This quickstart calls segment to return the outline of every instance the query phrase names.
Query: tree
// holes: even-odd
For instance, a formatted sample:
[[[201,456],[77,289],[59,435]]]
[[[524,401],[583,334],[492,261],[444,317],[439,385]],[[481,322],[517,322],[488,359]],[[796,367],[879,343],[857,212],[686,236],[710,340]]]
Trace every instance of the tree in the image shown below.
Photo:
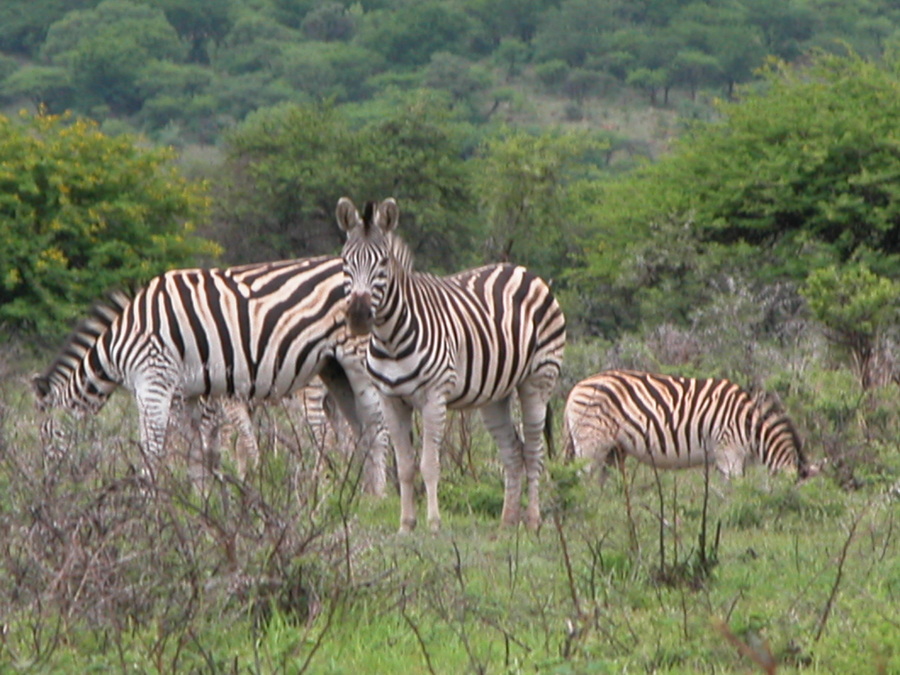
[[[705,82],[715,81],[721,74],[721,66],[714,56],[695,49],[687,49],[677,53],[671,68],[671,72],[675,81],[688,87],[690,94],[691,100],[695,100],[698,87]]]
[[[503,71],[505,81],[509,82],[511,78],[520,74],[523,66],[527,61],[529,57],[529,49],[526,43],[521,40],[513,38],[503,38],[492,54],[492,59]]]
[[[896,324],[900,307],[900,282],[874,274],[865,264],[854,262],[840,267],[833,265],[813,271],[807,279],[802,291],[815,317],[825,325],[829,339],[843,350],[849,352],[853,369],[856,373],[864,390],[886,382],[891,373],[879,367],[878,359],[883,340],[889,328]]]
[[[607,38],[625,24],[624,15],[628,3],[621,0],[565,0],[557,8],[549,9],[542,17],[534,42],[537,60],[544,61],[562,59],[572,66],[583,66],[589,55],[603,55],[607,50]]]
[[[212,142],[219,129],[216,125],[217,115],[221,107],[211,85],[213,74],[211,69],[194,64],[180,64],[158,60],[144,67],[136,82],[138,94],[144,103],[136,116],[151,132],[180,124],[180,130],[185,136],[182,140],[192,138]]]
[[[75,94],[70,74],[67,69],[54,66],[42,66],[28,65],[17,70],[3,81],[0,91],[6,100],[28,99],[36,109],[41,107],[50,112],[61,113],[72,105]]]
[[[530,43],[540,23],[542,14],[549,8],[557,4],[559,0],[462,0],[461,4],[472,14],[477,17],[479,21],[485,28],[492,46],[497,45],[506,37],[525,43]]]
[[[654,106],[658,104],[658,93],[664,86],[668,77],[666,71],[659,69],[652,69],[640,67],[629,72],[626,78],[626,83],[648,93],[650,104]]]
[[[330,105],[281,104],[252,113],[226,137],[226,159],[221,176],[216,181],[216,229],[225,248],[226,258],[232,262],[246,262],[332,253],[339,249],[340,239],[331,215],[338,200],[346,191],[355,194],[359,179],[354,158],[359,149],[346,123]]]
[[[573,184],[590,174],[590,156],[600,156],[604,143],[584,132],[533,135],[523,132],[507,130],[489,138],[482,147],[476,165],[476,191],[482,216],[487,225],[486,259],[516,262],[532,268],[549,278],[558,278],[568,266],[567,254],[573,242],[566,238],[571,235],[571,191]]]
[[[483,224],[478,218],[470,165],[465,159],[472,130],[460,118],[460,114],[442,92],[419,90],[387,99],[390,112],[368,123],[360,132],[364,153],[358,158],[364,178],[361,194],[380,196],[393,195],[398,199],[404,221],[402,235],[415,254],[417,267],[428,271],[448,273],[480,262],[478,243],[484,240]]]
[[[386,112],[359,126],[352,126],[348,118],[329,104],[281,105],[254,113],[228,137],[226,169],[218,184],[217,216],[227,249],[243,261],[339,252],[342,241],[334,220],[334,208],[341,196],[351,196],[358,203],[393,196],[399,201],[404,220],[403,233],[423,269],[450,271],[471,260],[475,238],[472,231],[475,210],[463,157],[463,140],[447,101],[417,92],[404,97],[391,98]]]
[[[303,34],[310,40],[323,42],[330,41],[349,41],[355,32],[355,18],[341,2],[323,2],[308,12],[303,19],[300,27]]]
[[[36,54],[51,25],[62,18],[68,12],[86,8],[95,4],[97,0],[5,0],[0,5],[0,51],[32,56]]]
[[[42,57],[56,63],[64,63],[69,56],[77,53],[83,43],[99,40],[115,41],[125,38],[129,39],[130,45],[138,49],[143,60],[162,59],[177,60],[183,57],[184,51],[176,31],[168,22],[162,11],[130,0],[105,0],[93,8],[70,12],[51,26],[41,50]]]
[[[360,44],[382,55],[386,61],[392,64],[411,67],[425,65],[435,52],[448,52],[454,54],[466,55],[472,30],[472,19],[454,4],[433,0],[398,3],[399,8],[390,10],[384,9],[366,13],[361,20],[357,39]]]
[[[490,73],[482,67],[474,64],[462,57],[444,52],[439,52],[432,55],[430,62],[424,71],[424,84],[430,87],[447,91],[451,96],[454,105],[458,107],[464,112],[473,111],[477,109],[479,95],[487,91],[491,83]]]
[[[821,54],[805,67],[791,68],[776,62],[766,72],[765,86],[748,90],[738,101],[721,103],[716,122],[696,124],[663,158],[603,187],[592,222],[595,233],[584,242],[582,283],[611,288],[633,271],[648,247],[665,257],[674,237],[691,237],[704,261],[703,275],[741,271],[762,282],[788,278],[801,282],[813,269],[859,257],[877,274],[891,278],[900,275],[900,186],[894,178],[900,173],[900,133],[894,121],[900,113],[900,79],[896,63],[881,65],[855,56],[845,57]],[[669,289],[686,310],[701,303],[689,274],[684,285]],[[688,224],[679,235],[664,227],[666,223]],[[618,242],[614,247],[603,245],[606,239]],[[644,281],[650,288],[658,283],[650,278]]]
[[[156,60],[182,60],[184,50],[176,32],[168,22],[162,11],[124,0],[105,0],[95,8],[71,12],[51,27],[41,51],[43,57],[53,64],[68,69],[76,92],[79,109],[86,111],[97,105],[107,105],[113,112],[130,114],[139,109],[142,101],[137,90],[137,81],[144,66]]]
[[[157,0],[157,5],[162,8],[169,23],[174,27],[181,39],[189,43],[188,60],[193,63],[210,64],[209,43],[218,46],[231,28],[232,0]]]
[[[302,35],[298,32],[280,24],[270,18],[258,13],[249,13],[238,18],[224,39],[213,60],[213,67],[230,75],[238,75],[271,69],[281,53],[295,43],[302,42]]]
[[[169,268],[197,263],[198,257],[217,254],[216,246],[193,235],[194,224],[206,214],[207,200],[200,187],[186,182],[171,165],[171,152],[139,149],[128,136],[108,137],[100,133],[94,123],[44,116],[24,116],[20,123],[0,116],[0,152],[4,158],[0,177],[0,321],[9,329],[54,337],[59,336],[75,318],[83,315],[88,305],[109,290],[139,284]]]
[[[813,36],[817,17],[815,8],[797,0],[757,0],[746,5],[748,21],[758,28],[762,36],[764,49],[767,53],[788,61],[794,60],[802,54],[804,44]]]
[[[384,59],[380,54],[360,46],[338,42],[320,42],[309,41],[285,47],[279,56],[273,59],[273,71],[294,89],[308,94],[314,100],[334,99],[339,102],[364,98],[367,93],[367,79],[384,67]]]

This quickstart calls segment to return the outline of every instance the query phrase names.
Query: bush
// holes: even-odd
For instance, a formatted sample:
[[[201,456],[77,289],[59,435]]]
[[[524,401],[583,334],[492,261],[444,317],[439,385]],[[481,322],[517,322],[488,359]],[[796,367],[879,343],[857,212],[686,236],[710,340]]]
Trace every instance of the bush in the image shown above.
[[[23,115],[21,124],[0,115],[0,151],[5,159],[0,171],[0,269],[0,322],[17,332],[37,333],[54,338],[63,333],[88,305],[110,289],[140,284],[169,268],[194,263],[199,255],[217,255],[217,246],[192,234],[194,222],[206,214],[207,200],[199,186],[188,183],[170,164],[171,153],[163,150],[143,150],[128,136],[109,137],[100,132],[94,123],[47,115]]]

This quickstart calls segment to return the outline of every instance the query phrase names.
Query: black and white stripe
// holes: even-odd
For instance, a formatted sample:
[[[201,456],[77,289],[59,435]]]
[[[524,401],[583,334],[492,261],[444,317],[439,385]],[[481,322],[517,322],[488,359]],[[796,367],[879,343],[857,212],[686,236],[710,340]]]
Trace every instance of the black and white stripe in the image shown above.
[[[117,386],[122,385],[134,393],[139,411],[141,440],[144,450],[153,457],[162,456],[168,419],[174,398],[234,399],[245,403],[279,399],[306,385],[318,373],[356,428],[364,431],[372,471],[369,489],[381,493],[384,488],[384,453],[387,440],[383,431],[380,397],[366,374],[361,353],[349,338],[345,325],[342,260],[335,257],[321,257],[216,269],[173,270],[155,278],[130,299],[118,293],[107,304],[99,305],[90,317],[77,328],[51,367],[33,381],[40,407],[61,406],[79,412],[99,410]]]
[[[367,358],[368,371],[386,397],[385,414],[396,452],[401,494],[401,531],[411,531],[416,521],[413,499],[414,453],[411,441],[411,419],[414,408],[423,412],[423,447],[420,466],[427,493],[429,526],[436,530],[440,524],[437,494],[440,449],[448,409],[481,408],[486,425],[499,446],[505,473],[504,524],[518,524],[523,476],[527,478],[529,501],[524,521],[533,528],[540,524],[538,483],[543,464],[542,436],[548,400],[558,380],[565,341],[565,317],[546,282],[521,266],[497,264],[442,277],[412,271],[408,252],[393,233],[400,215],[394,199],[367,204],[362,217],[349,199],[342,198],[337,205],[337,221],[348,237],[343,252],[349,327],[356,334],[371,333]],[[518,393],[522,410],[522,439],[518,434],[511,415],[512,394]]]
[[[796,470],[800,478],[806,477],[810,470],[794,425],[772,398],[752,395],[728,379],[696,379],[620,370],[611,370],[594,375],[578,383],[569,394],[565,409],[567,453],[570,457],[588,458],[601,467],[613,456],[629,455],[658,468],[675,469],[713,464],[726,477],[741,475],[748,464],[758,462],[773,472],[787,468]]]

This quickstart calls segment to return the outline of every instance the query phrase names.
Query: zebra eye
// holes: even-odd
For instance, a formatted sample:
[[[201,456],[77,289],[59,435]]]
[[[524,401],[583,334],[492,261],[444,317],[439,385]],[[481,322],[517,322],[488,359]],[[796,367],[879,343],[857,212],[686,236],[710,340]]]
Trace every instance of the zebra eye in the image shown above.
[[[378,262],[379,266],[387,266],[389,261],[388,256],[384,255],[386,256],[381,257]]]

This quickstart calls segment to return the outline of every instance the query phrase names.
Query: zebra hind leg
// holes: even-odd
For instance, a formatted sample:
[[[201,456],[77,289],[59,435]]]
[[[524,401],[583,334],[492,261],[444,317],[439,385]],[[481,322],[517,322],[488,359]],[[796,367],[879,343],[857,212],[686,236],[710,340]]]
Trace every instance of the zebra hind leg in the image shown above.
[[[446,426],[447,410],[445,399],[436,397],[435,400],[427,401],[422,409],[422,449],[420,461],[420,468],[426,492],[428,522],[429,528],[432,532],[440,531],[441,521],[438,499],[438,487],[440,476],[440,451]]]
[[[526,382],[519,386],[518,390],[522,412],[523,450],[524,469],[528,487],[528,504],[525,516],[526,525],[531,529],[535,530],[539,528],[541,523],[540,500],[540,480],[544,466],[544,453],[543,440],[547,418],[548,404],[551,388],[533,386]]]
[[[481,412],[486,427],[497,444],[504,469],[504,501],[501,522],[503,526],[515,526],[519,524],[522,483],[526,468],[524,450],[524,446],[516,431],[511,414],[511,398],[507,397],[499,401],[492,402],[482,407]]]
[[[415,461],[415,451],[412,441],[412,417],[413,409],[398,398],[386,398],[384,407],[385,419],[394,446],[400,492],[401,511],[399,533],[404,534],[412,532],[417,524],[415,507],[414,484],[416,470]]]
[[[228,422],[233,426],[237,436],[230,445],[234,448],[234,455],[235,467],[241,479],[245,479],[248,471],[254,469],[259,464],[259,448],[256,437],[255,430],[250,414],[250,407],[248,401],[232,398],[222,399],[224,414]]]

